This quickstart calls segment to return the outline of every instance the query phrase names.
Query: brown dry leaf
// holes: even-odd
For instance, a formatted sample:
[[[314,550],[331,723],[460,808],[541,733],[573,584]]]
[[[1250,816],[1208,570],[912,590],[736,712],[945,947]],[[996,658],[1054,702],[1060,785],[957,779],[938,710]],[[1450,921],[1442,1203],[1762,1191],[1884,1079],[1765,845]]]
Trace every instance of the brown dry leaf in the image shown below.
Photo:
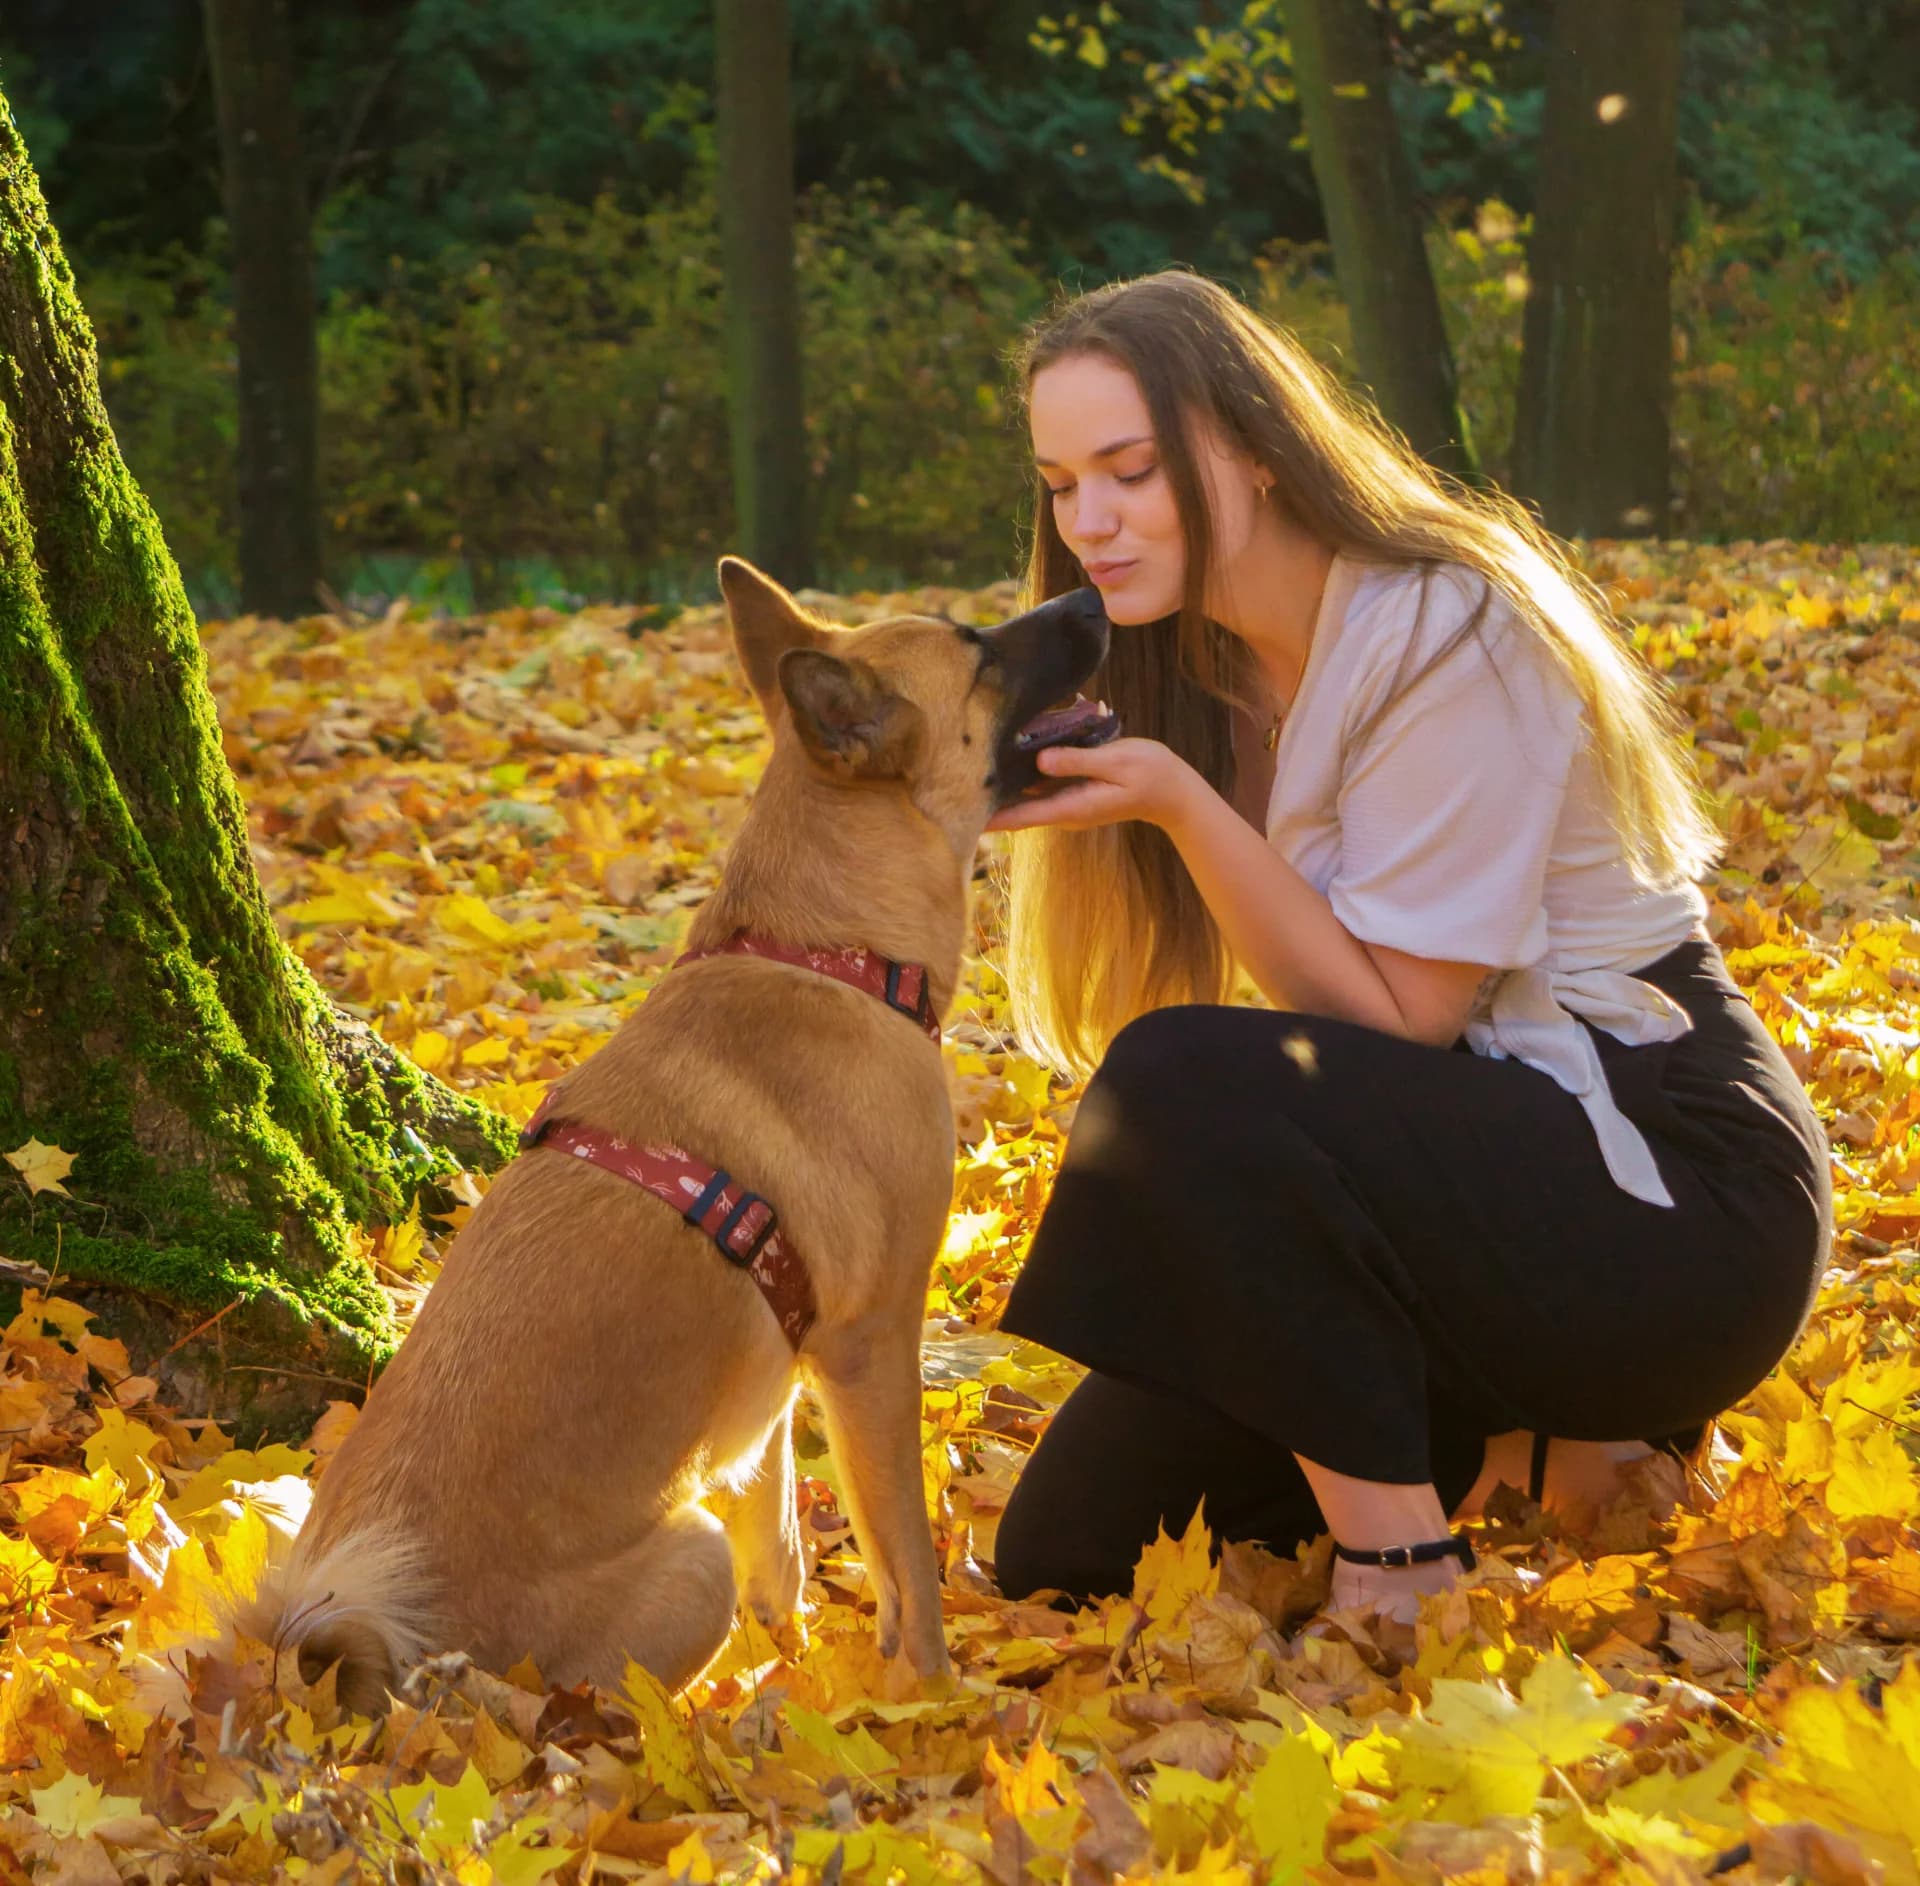
[[[1233,1734],[1219,1723],[1205,1720],[1185,1720],[1168,1723],[1121,1750],[1116,1757],[1122,1767],[1130,1771],[1157,1764],[1192,1770],[1211,1780],[1219,1780],[1229,1772],[1234,1762],[1236,1743]]]
[[[1885,1867],[1863,1855],[1857,1843],[1836,1830],[1807,1821],[1778,1824],[1752,1823],[1749,1840],[1755,1869],[1765,1879],[1800,1879],[1814,1886],[1884,1886]]]

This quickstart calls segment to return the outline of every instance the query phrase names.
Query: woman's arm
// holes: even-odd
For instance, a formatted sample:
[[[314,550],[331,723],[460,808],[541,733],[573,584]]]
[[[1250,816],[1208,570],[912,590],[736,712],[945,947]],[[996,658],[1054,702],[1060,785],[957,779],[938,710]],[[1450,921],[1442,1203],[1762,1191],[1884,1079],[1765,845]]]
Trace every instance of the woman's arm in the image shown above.
[[[1166,828],[1234,954],[1269,1000],[1281,1007],[1344,1019],[1439,1046],[1451,1046],[1464,1027],[1475,993],[1488,971],[1481,965],[1429,960],[1359,940],[1344,927],[1325,898],[1190,767],[1192,784]]]
[[[1275,1006],[1342,1019],[1438,1046],[1449,1046],[1460,1035],[1487,966],[1417,957],[1353,937],[1322,896],[1188,764],[1159,742],[1129,737],[1092,749],[1052,748],[1037,757],[1043,772],[1084,782],[997,814],[989,829],[1013,830],[1042,824],[1078,828],[1143,817],[1168,832],[1236,959]]]

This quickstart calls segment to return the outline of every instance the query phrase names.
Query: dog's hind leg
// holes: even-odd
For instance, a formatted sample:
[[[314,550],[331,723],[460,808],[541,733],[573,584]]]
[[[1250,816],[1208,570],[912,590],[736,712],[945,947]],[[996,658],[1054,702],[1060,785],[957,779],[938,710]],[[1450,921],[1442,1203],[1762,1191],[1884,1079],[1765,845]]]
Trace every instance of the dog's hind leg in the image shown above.
[[[938,1570],[923,1485],[920,1445],[919,1321],[902,1321],[895,1327],[880,1325],[876,1322],[841,1331],[819,1359],[817,1382],[834,1460],[842,1470],[842,1485],[861,1552],[876,1592],[878,1637],[884,1655],[904,1648],[916,1673],[927,1678],[952,1669],[944,1640]]]
[[[794,1628],[805,1576],[796,1505],[790,1402],[767,1437],[755,1476],[743,1490],[729,1526],[739,1578],[741,1602],[784,1650],[804,1644],[804,1632]]]
[[[730,1632],[736,1601],[732,1556],[720,1521],[701,1507],[688,1505],[670,1514],[635,1548],[553,1595],[549,1614],[554,1641],[536,1661],[547,1680],[565,1684],[585,1678],[606,1687],[618,1688],[630,1657],[674,1691],[684,1686],[715,1656]]]

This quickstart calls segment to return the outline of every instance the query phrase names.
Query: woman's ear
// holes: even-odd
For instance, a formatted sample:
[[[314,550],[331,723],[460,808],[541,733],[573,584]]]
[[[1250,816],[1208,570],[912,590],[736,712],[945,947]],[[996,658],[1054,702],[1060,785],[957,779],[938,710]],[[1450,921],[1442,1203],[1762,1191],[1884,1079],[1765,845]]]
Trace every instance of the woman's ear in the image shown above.
[[[782,699],[777,673],[781,657],[790,650],[824,648],[834,639],[833,633],[809,617],[782,586],[740,557],[722,557],[718,567],[720,586],[729,615],[736,652],[748,682],[770,723],[775,719]]]
[[[913,702],[891,691],[866,661],[840,658],[818,649],[795,648],[778,658],[778,680],[800,740],[814,762],[840,777],[905,778],[917,761],[925,730],[924,716]]]

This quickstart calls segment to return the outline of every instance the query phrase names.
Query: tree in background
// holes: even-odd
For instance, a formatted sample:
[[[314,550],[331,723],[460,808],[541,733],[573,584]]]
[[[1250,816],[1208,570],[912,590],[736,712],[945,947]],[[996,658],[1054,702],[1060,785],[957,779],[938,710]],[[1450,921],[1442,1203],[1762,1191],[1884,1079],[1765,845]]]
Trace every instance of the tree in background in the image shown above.
[[[1672,350],[1670,287],[1677,176],[1676,134],[1682,39],[1681,0],[1556,0],[1536,197],[1512,468],[1514,489],[1537,503],[1548,525],[1564,534],[1613,537],[1665,533],[1668,519]]]
[[[1341,292],[1351,320],[1356,367],[1384,414],[1432,464],[1471,477],[1476,463],[1459,399],[1454,362],[1424,241],[1424,222],[1389,91],[1390,66],[1371,0],[1286,0],[1294,79]]]
[[[419,1181],[456,1163],[496,1165],[512,1144],[505,1122],[426,1077],[331,1005],[278,938],[249,854],[245,811],[224,757],[196,625],[152,511],[122,461],[99,392],[94,339],[23,145],[0,96],[0,554],[0,1150],[35,1140],[74,1155],[67,1195],[31,1195],[9,1172],[0,1188],[0,1252],[61,1275],[188,1404],[245,1412],[251,1425],[313,1411],[313,1381],[360,1384],[393,1338],[388,1312],[350,1228],[399,1213]],[[203,1371],[215,1339],[230,1366],[211,1379]],[[192,1340],[213,1312],[225,1312],[216,1338]]]
[[[1671,349],[1670,281],[1675,207],[1683,0],[1553,0],[1547,96],[1538,159],[1519,395],[1509,483],[1562,534],[1624,536],[1663,530],[1668,516]],[[1207,81],[1245,97],[1297,96],[1352,335],[1356,370],[1386,414],[1432,462],[1459,472],[1473,464],[1450,449],[1463,436],[1453,355],[1443,328],[1412,178],[1391,96],[1379,0],[1284,0],[1288,42],[1275,33],[1275,0],[1244,0],[1237,29],[1203,40]],[[1479,16],[1496,44],[1512,48],[1497,0],[1464,0],[1429,11],[1460,24]],[[1463,103],[1491,72],[1457,57],[1429,66]],[[1163,99],[1192,83],[1187,72],[1164,68],[1153,77]],[[1291,84],[1249,81],[1260,68],[1291,65]],[[1411,4],[1390,9],[1398,25],[1417,23],[1430,9]]]
[[[726,323],[731,451],[739,548],[789,586],[811,581],[812,561],[808,513],[808,473],[794,253],[794,165],[789,73],[791,47],[786,0],[715,0],[717,174]]]
[[[317,316],[310,215],[294,80],[288,0],[204,0],[206,41],[215,95],[231,255],[239,390],[238,413],[239,547],[242,607],[262,615],[295,616],[315,608],[321,575],[318,469],[318,396]]]

